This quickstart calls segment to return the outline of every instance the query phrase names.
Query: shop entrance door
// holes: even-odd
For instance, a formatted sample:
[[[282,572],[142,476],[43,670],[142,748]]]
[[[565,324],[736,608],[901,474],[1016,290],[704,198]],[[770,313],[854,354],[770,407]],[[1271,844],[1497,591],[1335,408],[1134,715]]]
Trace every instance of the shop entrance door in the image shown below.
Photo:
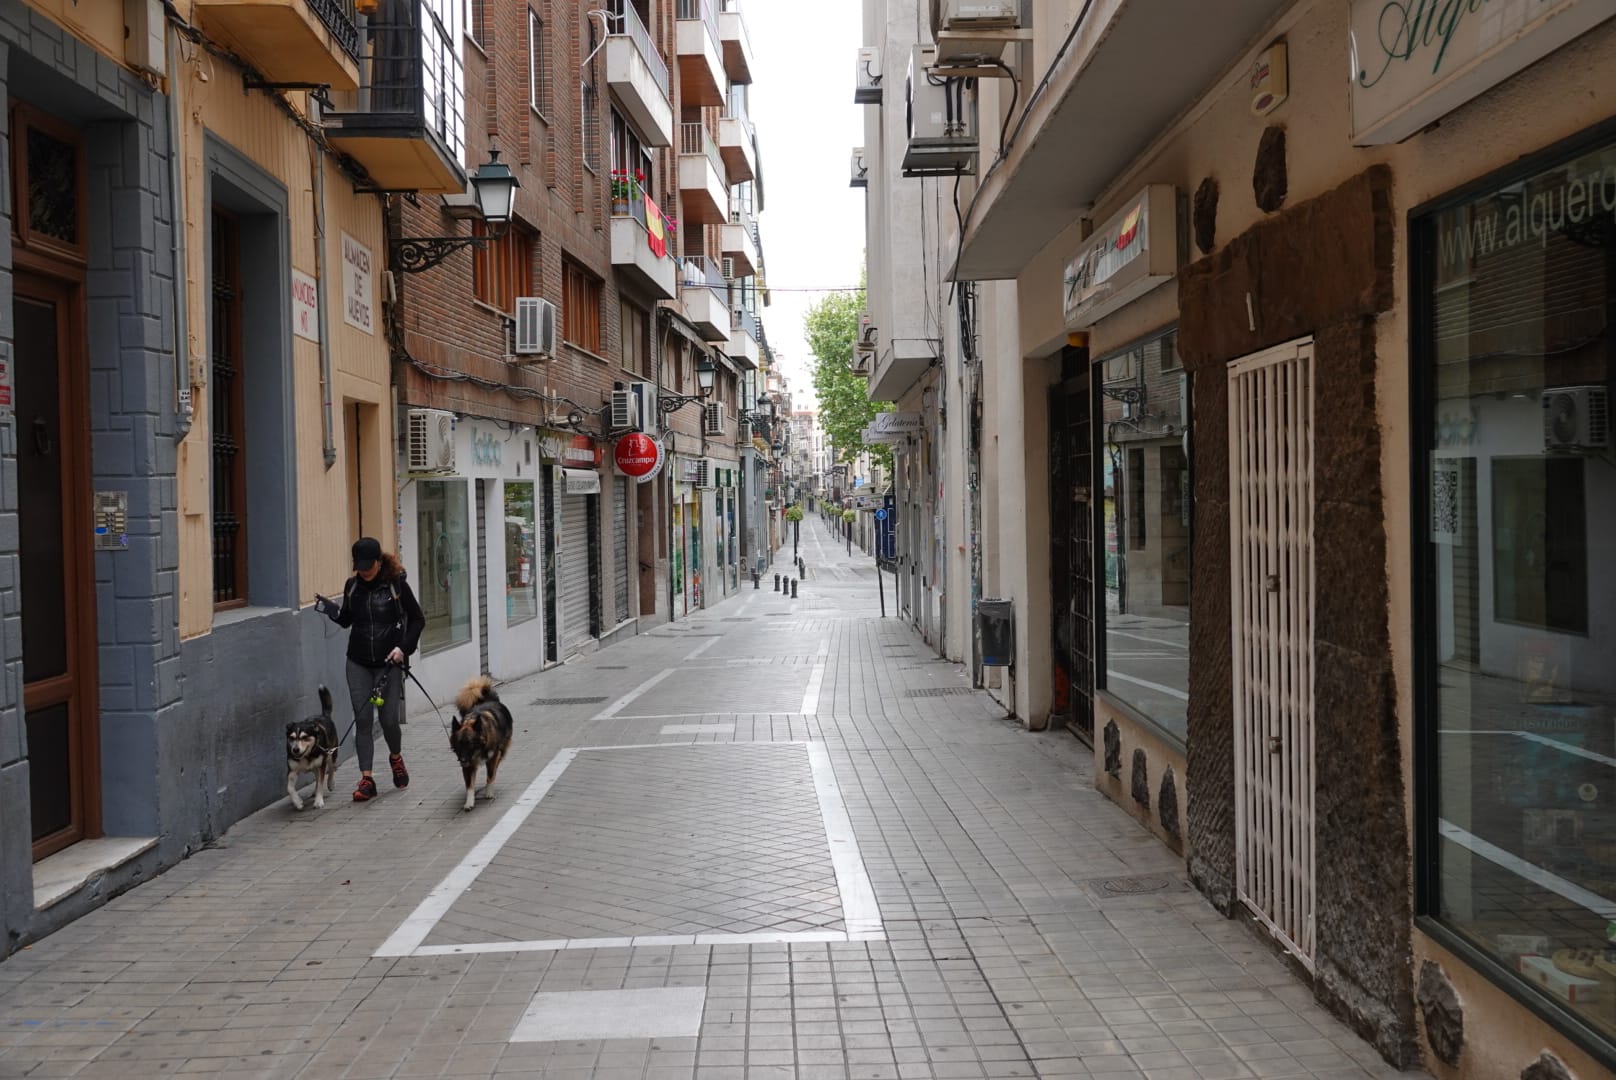
[[[1091,400],[1087,350],[1068,348],[1061,356],[1065,380],[1049,392],[1052,618],[1054,657],[1051,723],[1062,723],[1083,741],[1093,744],[1094,632],[1094,576],[1092,492],[1093,476]]]
[[[1229,371],[1233,685],[1236,799],[1237,882],[1240,898],[1310,970],[1315,943],[1314,904],[1313,624],[1314,608],[1313,521],[1312,342],[1302,340],[1234,362]]]
[[[83,839],[101,835],[98,789],[96,654],[96,601],[87,512],[92,503],[85,362],[82,347],[82,297],[77,285],[20,273],[14,278],[15,371],[23,689],[29,768],[33,857],[37,860]]]

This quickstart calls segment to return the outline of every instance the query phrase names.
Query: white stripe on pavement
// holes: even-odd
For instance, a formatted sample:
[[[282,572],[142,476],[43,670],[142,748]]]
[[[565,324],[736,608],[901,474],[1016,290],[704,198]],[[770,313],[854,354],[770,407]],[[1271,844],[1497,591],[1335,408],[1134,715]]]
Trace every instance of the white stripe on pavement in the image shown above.
[[[661,671],[643,682],[593,717],[593,720],[609,719],[617,715],[622,709],[662,681],[675,673],[677,669],[669,668]]]

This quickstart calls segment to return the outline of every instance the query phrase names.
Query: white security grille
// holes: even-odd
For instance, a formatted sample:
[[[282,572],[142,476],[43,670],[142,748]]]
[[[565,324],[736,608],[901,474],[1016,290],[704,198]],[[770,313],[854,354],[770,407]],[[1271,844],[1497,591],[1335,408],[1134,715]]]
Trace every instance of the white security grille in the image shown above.
[[[1314,947],[1314,839],[1313,636],[1314,602],[1311,340],[1285,345],[1235,362],[1229,372],[1232,600],[1237,876],[1240,897],[1311,970]]]

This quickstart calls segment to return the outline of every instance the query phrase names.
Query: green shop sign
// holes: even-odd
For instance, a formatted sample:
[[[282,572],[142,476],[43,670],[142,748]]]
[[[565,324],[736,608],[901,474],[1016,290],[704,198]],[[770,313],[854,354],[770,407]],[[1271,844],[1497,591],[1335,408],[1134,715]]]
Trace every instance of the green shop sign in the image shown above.
[[[1350,18],[1353,81],[1351,96],[1353,140],[1357,146],[1400,142],[1507,78],[1616,14],[1616,0],[1352,0]]]

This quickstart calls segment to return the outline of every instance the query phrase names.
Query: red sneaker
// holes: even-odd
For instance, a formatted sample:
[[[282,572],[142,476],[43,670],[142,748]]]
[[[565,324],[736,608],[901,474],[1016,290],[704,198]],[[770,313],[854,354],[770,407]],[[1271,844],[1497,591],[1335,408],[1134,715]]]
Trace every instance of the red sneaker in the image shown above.
[[[410,778],[401,755],[390,755],[389,760],[392,773],[393,782],[396,788],[408,788]]]
[[[361,776],[352,797],[355,802],[369,801],[377,797],[378,792],[373,778],[366,776]]]

